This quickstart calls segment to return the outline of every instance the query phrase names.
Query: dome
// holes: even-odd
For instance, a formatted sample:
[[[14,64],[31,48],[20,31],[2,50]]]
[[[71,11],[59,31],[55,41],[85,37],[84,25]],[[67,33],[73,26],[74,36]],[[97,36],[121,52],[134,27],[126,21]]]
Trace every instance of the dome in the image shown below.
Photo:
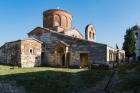
[[[43,14],[50,12],[59,11],[65,12],[71,15],[71,13],[65,10],[61,9],[51,9],[44,11]]]
[[[68,12],[64,10],[60,9],[50,9],[43,12],[43,27],[51,29],[57,31],[54,29],[60,27],[58,28],[62,30],[62,28],[65,32],[65,30],[70,29],[68,30],[72,29],[72,17],[71,13]]]

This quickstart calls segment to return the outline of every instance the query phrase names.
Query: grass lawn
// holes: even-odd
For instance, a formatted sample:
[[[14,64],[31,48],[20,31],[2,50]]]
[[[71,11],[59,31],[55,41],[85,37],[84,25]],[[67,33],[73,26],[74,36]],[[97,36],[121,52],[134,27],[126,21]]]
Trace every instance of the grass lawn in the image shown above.
[[[130,91],[128,90],[139,91],[140,89],[140,63],[136,63],[134,64],[130,64],[123,66],[120,67],[119,76],[121,81],[119,85],[119,89],[121,90],[125,90]]]
[[[24,68],[16,67],[15,65],[14,70],[12,66],[0,65],[0,75],[8,75],[15,74],[24,73],[35,72],[46,71],[50,71],[63,72],[69,72],[74,73],[82,71],[84,71],[84,69],[74,69],[60,68],[44,67],[36,67],[28,68]]]
[[[111,72],[106,70],[91,70],[77,69],[59,68],[43,67],[25,68],[21,68],[15,67],[15,69],[11,69],[11,67],[10,66],[6,66],[0,65],[0,81],[16,81],[19,86],[24,86],[25,88],[28,93],[67,93],[78,92],[86,89],[87,88],[95,86],[96,84],[107,76],[111,74]]]

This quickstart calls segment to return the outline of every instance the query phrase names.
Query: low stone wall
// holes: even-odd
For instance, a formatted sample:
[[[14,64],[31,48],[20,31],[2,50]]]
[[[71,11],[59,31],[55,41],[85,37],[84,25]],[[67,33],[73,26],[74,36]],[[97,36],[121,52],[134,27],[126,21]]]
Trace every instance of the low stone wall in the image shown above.
[[[0,81],[0,93],[27,93],[24,88],[25,87],[23,87],[19,86],[21,87],[17,86],[17,85],[15,81]]]

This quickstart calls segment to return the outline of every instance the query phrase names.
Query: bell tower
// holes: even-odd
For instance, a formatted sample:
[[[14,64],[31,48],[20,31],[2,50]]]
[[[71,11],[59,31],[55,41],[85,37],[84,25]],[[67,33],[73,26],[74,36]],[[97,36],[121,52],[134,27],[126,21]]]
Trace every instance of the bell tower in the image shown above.
[[[88,24],[85,29],[85,39],[87,40],[96,42],[96,31],[93,25],[92,24]]]

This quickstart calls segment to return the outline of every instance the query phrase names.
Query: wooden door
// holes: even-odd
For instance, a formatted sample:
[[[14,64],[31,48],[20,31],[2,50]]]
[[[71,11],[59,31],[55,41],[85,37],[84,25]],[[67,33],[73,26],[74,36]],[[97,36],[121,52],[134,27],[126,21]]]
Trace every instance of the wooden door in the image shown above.
[[[84,68],[82,67],[88,67],[88,54],[87,53],[83,53],[81,54],[80,55],[80,67]]]

